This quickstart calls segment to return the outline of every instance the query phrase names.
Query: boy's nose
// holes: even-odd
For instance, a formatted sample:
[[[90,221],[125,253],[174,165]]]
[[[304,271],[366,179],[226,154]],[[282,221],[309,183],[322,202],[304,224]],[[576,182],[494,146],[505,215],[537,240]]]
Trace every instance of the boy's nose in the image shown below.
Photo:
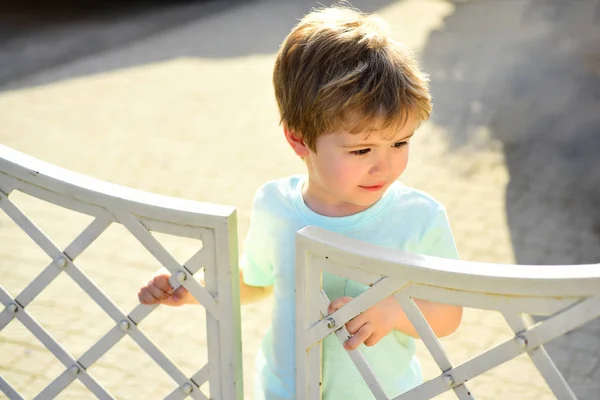
[[[386,152],[382,154],[376,158],[375,162],[372,167],[370,172],[374,175],[386,175],[392,169],[392,164],[391,155]]]

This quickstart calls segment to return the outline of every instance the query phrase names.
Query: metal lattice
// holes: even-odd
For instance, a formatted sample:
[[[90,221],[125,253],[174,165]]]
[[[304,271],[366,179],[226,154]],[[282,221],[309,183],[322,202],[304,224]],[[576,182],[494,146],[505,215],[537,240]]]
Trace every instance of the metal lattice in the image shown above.
[[[465,382],[526,352],[556,397],[560,399],[576,399],[575,395],[543,347],[544,344],[600,316],[600,265],[550,266],[526,266],[486,264],[412,255],[404,252],[380,248],[313,227],[309,227],[300,231],[297,237],[296,300],[297,329],[296,334],[296,387],[297,399],[321,399],[321,344],[326,335],[335,334],[342,343],[350,336],[344,325],[353,318],[389,296],[395,296],[439,367],[441,374],[394,399],[430,399],[451,389],[459,399],[473,399]],[[452,364],[440,342],[412,298],[474,308],[500,311],[514,333],[513,337],[458,365]],[[330,300],[322,289],[322,275],[324,271],[370,286],[366,291],[330,315],[327,311]],[[388,399],[360,350],[356,349],[347,352],[377,400]],[[545,315],[550,317],[535,324],[523,314]]]
[[[87,370],[127,334],[175,381],[174,389],[165,399],[174,400],[190,397],[194,399],[208,399],[199,389],[206,382],[210,383],[210,399],[239,399],[243,397],[239,289],[237,258],[237,239],[235,210],[231,207],[211,205],[165,197],[121,187],[80,175],[45,163],[0,145],[0,207],[53,261],[14,298],[0,285],[0,302],[5,306],[0,315],[0,331],[16,318],[65,366],[64,372],[37,395],[35,399],[50,399],[55,397],[75,380],[79,380],[99,399],[110,399],[114,398]],[[172,275],[170,284],[175,288],[183,285],[206,310],[207,320],[208,363],[191,376],[186,376],[137,326],[158,306],[138,305],[128,313],[121,310],[76,264],[75,260],[113,223],[122,224]],[[66,274],[86,292],[114,321],[114,326],[78,359],[69,354],[28,312],[27,307],[61,273]],[[8,198],[13,191],[19,191],[53,204],[89,215],[96,218],[62,251]],[[182,265],[154,238],[150,231],[203,240],[203,248]],[[0,375],[0,389],[10,400],[24,398]],[[200,270],[204,271],[206,286],[201,286],[192,276]]]

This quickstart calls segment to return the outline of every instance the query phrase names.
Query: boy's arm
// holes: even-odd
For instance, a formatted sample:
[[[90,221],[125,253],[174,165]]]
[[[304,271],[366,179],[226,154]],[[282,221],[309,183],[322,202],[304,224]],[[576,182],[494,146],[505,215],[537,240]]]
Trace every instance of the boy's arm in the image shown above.
[[[416,304],[436,335],[439,337],[445,337],[455,332],[459,326],[462,319],[463,307],[432,302],[426,300],[414,299]],[[419,334],[395,299],[393,298],[400,310],[397,316],[395,329],[415,338],[419,338]]]
[[[240,301],[242,305],[251,304],[259,301],[264,299],[269,296],[273,293],[273,285],[264,287],[247,285],[244,281],[243,276],[243,271],[244,270],[240,269]]]

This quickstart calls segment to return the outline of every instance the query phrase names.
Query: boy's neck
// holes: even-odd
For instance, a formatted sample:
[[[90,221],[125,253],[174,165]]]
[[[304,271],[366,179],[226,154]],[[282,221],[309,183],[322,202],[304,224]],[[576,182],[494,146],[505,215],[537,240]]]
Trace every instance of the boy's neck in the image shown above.
[[[315,190],[311,190],[316,186],[314,182],[311,186],[310,178],[303,184],[302,191],[302,198],[307,207],[319,215],[330,217],[343,217],[353,215],[361,212],[371,207],[375,203],[368,205],[359,205],[340,201],[336,199],[330,198],[322,194],[318,195]]]

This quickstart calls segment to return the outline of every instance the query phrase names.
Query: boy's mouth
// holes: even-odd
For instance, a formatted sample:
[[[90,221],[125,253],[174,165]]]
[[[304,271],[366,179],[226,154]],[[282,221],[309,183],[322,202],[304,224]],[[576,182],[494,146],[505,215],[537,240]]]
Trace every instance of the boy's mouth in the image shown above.
[[[371,191],[377,191],[382,189],[385,185],[384,184],[381,184],[377,185],[372,185],[368,186],[364,185],[358,186],[366,190]]]

